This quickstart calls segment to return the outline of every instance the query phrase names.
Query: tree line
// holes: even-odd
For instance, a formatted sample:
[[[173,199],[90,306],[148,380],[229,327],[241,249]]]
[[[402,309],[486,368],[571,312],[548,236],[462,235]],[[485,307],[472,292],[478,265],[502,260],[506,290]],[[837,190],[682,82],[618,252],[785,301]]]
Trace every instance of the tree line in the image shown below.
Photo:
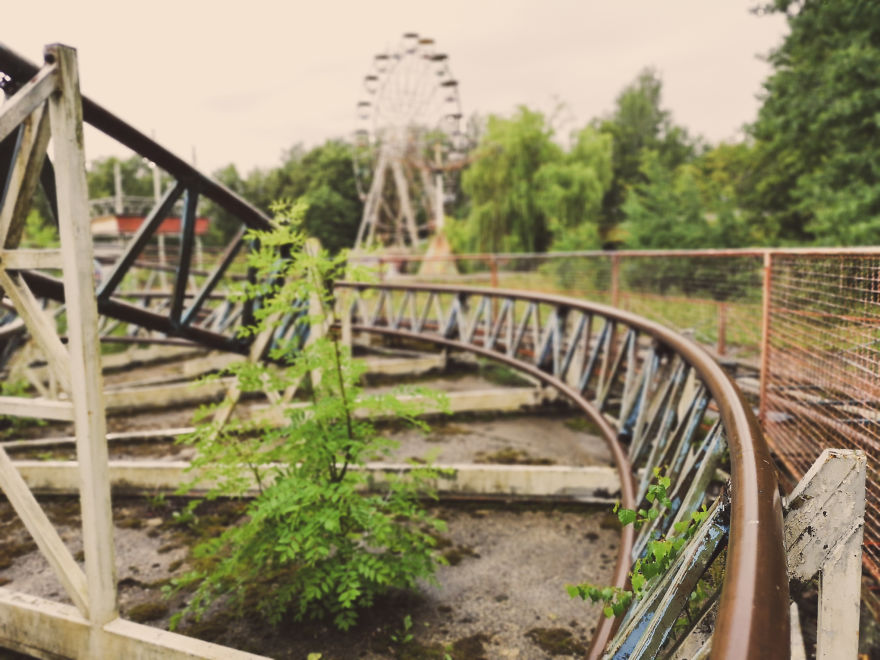
[[[560,135],[551,117],[522,105],[508,116],[492,115],[471,123],[479,126],[467,168],[462,172],[457,200],[448,207],[447,233],[455,251],[551,251],[606,248],[690,248],[797,245],[861,245],[879,242],[880,213],[880,4],[862,0],[775,0],[754,10],[759,14],[785,13],[790,31],[781,44],[767,56],[773,72],[764,83],[759,111],[740,142],[711,145],[676,123],[662,102],[662,80],[657,70],[645,69],[619,93],[609,114],[591,120],[570,135]],[[303,227],[333,251],[353,245],[362,210],[353,173],[351,145],[342,140],[331,140],[309,150],[297,145],[285,152],[278,166],[255,169],[243,177],[232,164],[214,173],[215,178],[267,212],[274,200],[303,198],[309,203]],[[152,174],[138,158],[123,162],[123,186],[128,194],[151,194]],[[90,166],[89,183],[92,197],[113,195],[112,159],[101,159]],[[201,211],[212,218],[212,238],[222,243],[237,226],[232,217],[209,205]]]

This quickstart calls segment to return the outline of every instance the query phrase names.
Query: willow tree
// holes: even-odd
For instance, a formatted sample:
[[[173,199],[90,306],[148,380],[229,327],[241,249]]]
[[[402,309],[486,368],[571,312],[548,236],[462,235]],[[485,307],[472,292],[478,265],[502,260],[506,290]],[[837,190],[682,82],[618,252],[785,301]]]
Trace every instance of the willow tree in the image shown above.
[[[539,205],[536,194],[536,176],[543,165],[561,160],[562,149],[552,141],[553,132],[542,113],[520,106],[514,116],[508,119],[493,115],[488,118],[486,131],[473,154],[473,162],[462,178],[463,191],[470,197],[471,207],[467,220],[476,243],[475,247],[482,251],[543,251],[548,247],[551,237],[546,215]]]
[[[463,189],[470,199],[470,211],[466,221],[473,248],[484,251],[541,252],[558,245],[562,236],[581,236],[576,247],[594,247],[597,241],[595,228],[603,196],[611,180],[611,140],[589,127],[578,133],[570,150],[566,151],[554,141],[553,130],[543,114],[521,106],[511,118],[489,116],[486,130],[473,154],[473,162],[462,178]]]

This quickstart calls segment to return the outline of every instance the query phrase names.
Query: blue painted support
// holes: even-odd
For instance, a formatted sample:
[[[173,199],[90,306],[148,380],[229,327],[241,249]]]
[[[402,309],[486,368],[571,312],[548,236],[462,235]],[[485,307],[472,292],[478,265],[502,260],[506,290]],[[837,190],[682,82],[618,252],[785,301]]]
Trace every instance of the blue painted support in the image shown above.
[[[174,187],[167,191],[162,198],[150,212],[136,233],[131,242],[110,273],[101,284],[97,293],[98,301],[108,299],[113,293],[143,249],[146,244],[155,231],[166,217],[184,189],[183,183],[177,182]]]
[[[604,387],[601,393],[597,392],[597,405],[600,411],[604,411],[608,401],[613,385],[619,374],[624,361],[628,357],[634,357],[631,352],[635,345],[637,337],[637,330],[630,328],[627,333],[616,356]]]
[[[650,388],[653,382],[653,378],[660,363],[660,357],[653,347],[650,354],[644,362],[644,366],[640,374],[640,384],[629,406],[622,407],[619,422],[619,438],[624,439],[630,438],[629,455],[631,459],[638,449],[633,433],[644,421]]]
[[[513,303],[510,298],[507,298],[503,301],[486,346],[489,350],[493,350],[497,342],[505,320],[509,316]],[[507,326],[509,327],[513,324],[513,319],[508,319]]]
[[[726,445],[721,433],[721,427],[717,422],[697,446],[689,455],[689,459],[680,474],[669,478],[673,481],[668,492],[671,504],[664,514],[642,529],[633,546],[632,559],[636,559],[643,554],[648,541],[653,540],[668,532],[676,522],[686,518],[699,509],[705,498],[708,485],[715,475],[715,470],[724,452]]]
[[[681,397],[686,382],[689,369],[688,365],[679,359],[671,377],[663,392],[659,407],[653,415],[645,432],[651,443],[651,450],[647,461],[645,465],[640,487],[637,493],[637,501],[641,501],[647,489],[648,483],[653,476],[652,471],[665,450],[673,425],[677,420],[677,405]]]
[[[198,198],[198,192],[192,189],[186,189],[184,203],[184,210],[180,232],[180,253],[175,282],[173,288],[170,312],[169,316],[172,326],[180,327],[185,294],[188,282],[194,243],[196,214]]]
[[[559,378],[564,380],[566,377],[579,343],[586,327],[587,319],[592,317],[582,313],[574,331],[568,339],[568,347],[560,366]]]
[[[478,327],[481,319],[484,319],[488,309],[488,297],[482,296],[474,314],[471,326],[467,332],[466,342],[473,343],[475,338]]]
[[[535,332],[533,340],[535,346],[534,355],[534,364],[540,369],[544,371],[549,371],[544,367],[550,358],[553,349],[554,333],[558,326],[558,322],[557,309],[553,309],[544,330],[543,335],[539,332]],[[540,313],[536,313],[536,318],[540,318]],[[550,373],[553,373],[551,368]]]
[[[244,234],[247,228],[243,226],[238,232],[222,256],[219,263],[213,272],[208,278],[196,296],[193,302],[183,315],[182,320],[182,325],[189,325],[193,320],[210,294],[213,292],[216,286],[238,253],[243,244],[243,240]]]
[[[517,329],[513,340],[507,347],[507,356],[515,357],[517,351],[524,337],[528,323],[533,313],[537,313],[535,302],[530,302],[527,307],[525,312]]]
[[[710,397],[704,386],[700,385],[696,394],[689,407],[686,417],[687,423],[682,423],[677,430],[672,445],[675,449],[671,456],[664,457],[663,463],[668,465],[667,475],[675,481],[678,477],[681,471],[686,457],[692,444],[693,439],[702,421],[709,402]]]
[[[423,307],[422,312],[418,319],[415,329],[416,332],[422,332],[425,327],[432,303],[434,303],[437,295],[433,292],[430,292],[426,301]]]
[[[665,574],[654,578],[654,584],[649,584],[644,597],[633,603],[615,638],[608,647],[604,658],[616,660],[639,660],[657,657],[662,648],[673,632],[676,622],[689,602],[690,596],[705,571],[726,544],[729,531],[727,504],[720,502],[726,498],[721,497],[714,503],[709,516],[686,545]]]
[[[401,329],[405,315],[407,310],[407,306],[411,301],[413,294],[411,291],[406,291],[400,304],[392,326],[393,329]]]
[[[579,382],[578,391],[584,393],[591,379],[603,349],[610,341],[612,335],[613,321],[606,318],[602,329]]]
[[[380,317],[387,298],[390,294],[388,290],[384,289],[380,291],[372,317],[368,323],[372,326],[378,326]]]

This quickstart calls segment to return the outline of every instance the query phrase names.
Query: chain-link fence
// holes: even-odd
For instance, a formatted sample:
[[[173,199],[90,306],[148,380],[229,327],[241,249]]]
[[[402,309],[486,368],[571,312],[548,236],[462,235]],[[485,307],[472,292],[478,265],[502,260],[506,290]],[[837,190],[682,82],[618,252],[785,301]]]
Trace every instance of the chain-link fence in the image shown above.
[[[880,253],[825,253],[807,254],[773,253],[767,257],[769,267],[767,344],[762,384],[762,414],[765,430],[781,462],[795,475],[803,474],[825,447],[863,449],[868,457],[867,499],[864,556],[866,566],[876,579],[880,579],[880,482],[878,478],[880,451],[880,297]]]

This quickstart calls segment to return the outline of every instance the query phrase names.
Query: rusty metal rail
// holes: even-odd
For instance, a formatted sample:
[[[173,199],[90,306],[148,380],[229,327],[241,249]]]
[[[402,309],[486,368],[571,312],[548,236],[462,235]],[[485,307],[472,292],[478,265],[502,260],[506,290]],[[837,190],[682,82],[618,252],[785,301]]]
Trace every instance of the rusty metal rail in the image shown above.
[[[620,474],[622,504],[630,509],[643,503],[654,467],[664,467],[672,482],[672,512],[644,527],[636,539],[630,526],[623,529],[614,585],[624,587],[632,562],[645,552],[647,543],[706,504],[715,508],[665,581],[659,578],[648,596],[631,607],[613,639],[614,623],[608,618],[599,624],[590,657],[596,657],[608,646],[609,657],[652,657],[698,633],[696,624],[676,638],[672,628],[687,605],[692,588],[726,544],[724,575],[711,644],[713,658],[789,657],[788,585],[783,544],[781,501],[772,460],[754,415],[724,371],[697,345],[659,325],[620,310],[570,298],[506,290],[448,286],[339,283],[340,300],[351,323],[351,330],[421,340],[486,356],[512,366],[556,388],[595,422],[608,444]],[[713,498],[709,487],[727,452],[730,483]]]

